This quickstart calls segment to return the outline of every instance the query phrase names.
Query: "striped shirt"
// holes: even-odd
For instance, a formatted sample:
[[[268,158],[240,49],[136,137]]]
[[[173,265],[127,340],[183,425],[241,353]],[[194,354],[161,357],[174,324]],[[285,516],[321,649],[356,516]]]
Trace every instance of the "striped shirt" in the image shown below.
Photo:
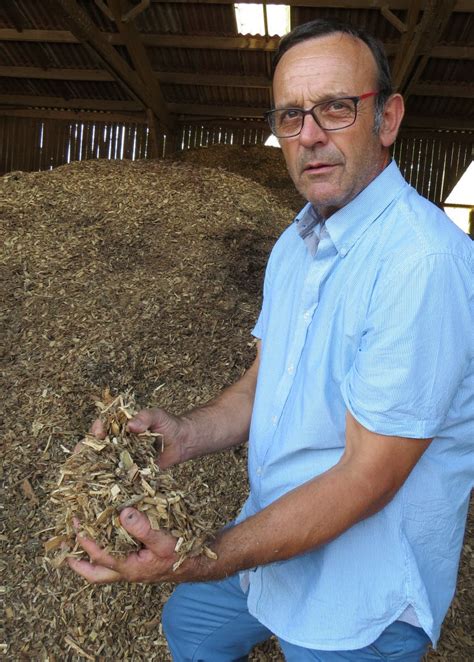
[[[434,439],[396,496],[378,513],[358,523],[331,542],[301,556],[242,573],[242,582],[247,584],[249,612],[281,638],[296,645],[323,650],[357,649],[372,643],[390,623],[409,613],[435,643],[454,591],[473,475],[474,403],[473,266],[472,242],[440,210],[416,193],[403,178],[393,162],[370,185],[323,224],[313,224],[317,247],[307,245],[312,235],[298,232],[315,217],[308,204],[276,243],[267,265],[262,309],[253,334],[262,340],[262,353],[250,433],[249,454],[250,495],[237,521],[257,512],[288,491],[331,468],[342,456],[345,444],[345,416],[347,409],[367,429],[385,435]]]

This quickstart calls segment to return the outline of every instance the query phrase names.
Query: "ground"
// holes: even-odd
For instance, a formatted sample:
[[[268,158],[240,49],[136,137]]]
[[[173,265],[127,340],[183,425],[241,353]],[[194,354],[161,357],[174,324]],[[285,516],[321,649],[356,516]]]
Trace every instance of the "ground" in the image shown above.
[[[171,587],[145,586],[91,587],[65,569],[54,569],[43,547],[55,524],[56,511],[50,497],[61,465],[95,417],[93,399],[107,385],[116,393],[132,388],[141,406],[159,404],[178,413],[203,402],[237,378],[253,359],[255,348],[250,332],[259,309],[264,268],[270,248],[301,202],[285,176],[278,150],[214,148],[184,155],[181,161],[113,162],[104,161],[76,163],[43,173],[11,173],[0,184],[0,233],[4,249],[0,265],[5,303],[0,321],[3,407],[2,453],[4,490],[2,543],[6,625],[3,653],[10,660],[170,660],[160,629],[160,611]],[[198,472],[206,477],[211,495],[205,514],[219,526],[235,515],[246,496],[245,446],[228,452],[190,463],[175,472],[184,485]],[[457,593],[444,627],[438,652],[428,654],[429,662],[466,662],[474,657],[472,633],[472,521],[466,536]],[[252,661],[281,661],[277,646],[273,641],[253,651]],[[226,164],[227,170],[206,167]]]

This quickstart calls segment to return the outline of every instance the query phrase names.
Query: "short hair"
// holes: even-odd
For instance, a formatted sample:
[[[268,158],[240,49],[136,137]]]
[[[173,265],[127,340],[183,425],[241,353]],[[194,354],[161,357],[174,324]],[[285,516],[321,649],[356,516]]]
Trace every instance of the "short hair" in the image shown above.
[[[375,123],[378,131],[380,127],[384,107],[387,100],[393,92],[393,88],[390,69],[385,51],[381,43],[369,33],[348,23],[335,19],[317,19],[298,26],[282,38],[272,60],[272,80],[278,64],[284,54],[294,46],[302,42],[316,38],[338,33],[346,34],[362,41],[368,46],[374,58],[377,69],[377,79],[378,95],[375,100]]]

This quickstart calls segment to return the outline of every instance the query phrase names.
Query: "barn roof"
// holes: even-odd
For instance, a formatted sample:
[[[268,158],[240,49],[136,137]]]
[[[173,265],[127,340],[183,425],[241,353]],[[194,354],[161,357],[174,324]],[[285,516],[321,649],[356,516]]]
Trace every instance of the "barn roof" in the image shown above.
[[[220,125],[263,126],[262,113],[271,106],[270,70],[272,54],[280,38],[269,34],[253,36],[238,34],[233,2],[229,0],[165,1],[159,0],[24,0],[3,0],[0,10],[0,116],[98,119],[106,117],[113,121],[150,121],[151,113],[163,130],[170,131],[181,123],[219,121]],[[474,129],[474,66],[474,0],[284,0],[272,0],[272,4],[291,5],[291,27],[318,17],[337,17],[366,28],[382,41],[388,53],[396,85],[408,100],[405,127],[432,129]]]

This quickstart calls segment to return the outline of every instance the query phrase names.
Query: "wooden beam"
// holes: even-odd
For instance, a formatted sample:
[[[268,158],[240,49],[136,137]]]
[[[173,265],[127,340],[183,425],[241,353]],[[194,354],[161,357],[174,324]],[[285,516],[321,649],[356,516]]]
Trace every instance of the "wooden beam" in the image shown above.
[[[381,12],[385,19],[393,25],[399,32],[403,34],[408,30],[407,25],[396,16],[390,9],[387,4],[381,7]]]
[[[474,98],[474,85],[470,84],[456,84],[434,83],[419,83],[413,86],[412,94],[420,96],[435,96],[457,98],[468,98],[470,99]]]
[[[272,51],[276,50],[280,41],[281,37],[265,37],[257,35],[221,36],[184,35],[166,34],[146,34],[142,33],[141,36],[142,41],[146,46],[172,48],[210,49],[227,50],[251,50]]]
[[[271,88],[271,80],[265,76],[242,76],[196,73],[172,72],[167,72],[155,71],[154,73],[162,83],[192,85],[232,87],[259,88]]]
[[[432,49],[443,33],[457,0],[430,0],[418,22],[418,17],[421,7],[421,0],[417,0],[410,7],[407,17],[407,32],[402,36],[399,53],[397,54],[393,68],[393,79],[395,88],[402,92],[407,100],[424,69],[430,57]]]
[[[389,5],[391,9],[402,10],[407,10],[411,4],[411,0],[329,0],[271,0],[271,4],[305,7],[339,8],[354,9],[380,9],[384,6]],[[464,12],[474,12],[474,6],[471,0],[458,0],[455,11]],[[193,4],[234,4],[234,0],[193,0]],[[240,0],[240,2],[249,3],[263,4],[266,0]],[[184,4],[189,3],[189,0],[172,0],[176,4]],[[152,0],[153,3],[166,3],[170,0]]]
[[[447,117],[436,117],[408,115],[404,118],[401,129],[410,128],[440,129],[461,130],[474,130],[474,120],[467,120],[463,118]]]
[[[150,0],[140,0],[139,4],[131,7],[126,13],[122,15],[121,20],[125,22],[133,21],[137,16],[148,8],[150,4]]]
[[[130,14],[134,8],[130,6],[128,0],[109,0],[109,7],[111,11],[120,35],[124,40],[126,47],[136,72],[149,92],[151,102],[148,106],[154,116],[161,120],[165,127],[170,128],[172,123],[167,107],[167,105],[162,93],[159,82],[153,72],[145,47],[140,39],[140,34],[137,30],[132,20],[123,21],[122,17]],[[155,123],[153,120],[153,127],[155,128]]]
[[[162,108],[157,108],[153,96],[137,75],[121,57],[111,44],[104,38],[101,32],[93,22],[85,10],[74,0],[47,0],[47,5],[54,11],[60,15],[76,38],[86,46],[99,62],[114,75],[115,79],[126,89],[131,96],[136,98],[145,108],[151,107],[164,125],[168,125],[168,117]]]
[[[416,56],[417,51],[421,37],[421,32],[418,28],[418,17],[421,10],[422,0],[414,0],[408,10],[405,26],[405,30],[401,38],[399,49],[396,55],[395,60],[392,66],[392,75],[394,87],[400,89],[410,68],[413,66],[413,61]]]
[[[272,86],[270,79],[263,76],[237,76],[213,74],[198,74],[183,72],[163,72],[153,71],[154,76],[161,82],[170,84],[254,88],[268,89]],[[98,81],[114,81],[113,75],[104,70],[58,69],[46,69],[38,67],[10,67],[0,66],[0,77],[27,78],[58,80]],[[437,96],[457,98],[474,98],[474,86],[462,83],[454,84],[447,84],[439,82],[418,83],[413,89],[412,94],[423,96]]]
[[[143,112],[132,113],[120,112],[92,112],[36,108],[30,109],[10,107],[11,108],[0,108],[0,116],[36,118],[43,119],[72,120],[80,122],[96,122],[147,123],[147,118]],[[426,131],[451,130],[474,131],[474,122],[462,119],[419,116],[409,116],[405,117],[400,132],[400,137],[408,132],[423,136]],[[256,128],[265,128],[266,124],[264,120],[250,119],[227,119],[225,115],[218,117],[209,117],[183,116],[186,109],[190,110],[189,105],[181,108],[183,115],[178,120],[179,124],[196,124]],[[447,133],[447,140],[452,140]],[[422,133],[417,129],[422,129]]]
[[[276,50],[281,37],[243,36],[230,36],[226,37],[216,36],[157,34],[140,33],[140,40],[146,46],[206,49],[237,50],[242,49],[272,51]],[[62,43],[79,43],[85,40],[69,31],[57,30],[27,30],[19,31],[8,28],[0,28],[0,41],[20,41]],[[96,30],[102,41],[110,45],[125,45],[125,38],[120,34]],[[74,0],[48,0],[52,2],[74,2]]]
[[[38,42],[63,43],[79,43],[79,40],[68,30],[53,30],[25,29],[20,31],[10,28],[0,28],[0,41]]]
[[[156,120],[156,116],[151,109],[147,109],[146,115],[149,132],[149,147],[150,145],[149,153],[151,158],[157,158],[161,156],[159,148],[159,137],[160,133],[158,124]]]
[[[181,125],[214,126],[234,128],[238,128],[269,129],[268,123],[264,120],[249,119],[233,120],[222,118],[205,118],[190,117],[179,120]]]
[[[185,48],[235,50],[243,49],[272,51],[276,49],[280,39],[276,37],[267,38],[258,36],[246,37],[239,36],[233,37],[226,37],[182,35],[142,34],[140,36],[142,43],[146,46],[165,47],[181,47]],[[8,28],[0,28],[0,41],[4,41],[60,43],[79,43],[78,39],[69,31],[49,30],[27,30],[19,31]],[[474,46],[460,46],[453,44],[434,45],[430,57],[451,59],[474,60]],[[100,31],[102,38],[111,45],[124,45],[124,40],[120,34]],[[395,55],[399,50],[399,44],[392,42],[386,42],[384,47],[388,55]]]
[[[426,21],[422,21],[420,25],[421,39],[418,51],[419,59],[415,64],[415,68],[411,76],[406,82],[404,90],[405,101],[410,95],[414,87],[418,82],[428,62],[432,48],[442,35],[447,25],[452,13],[456,0],[433,0],[432,12],[426,11],[424,17],[427,16]]]
[[[139,113],[96,112],[92,111],[89,112],[67,110],[45,109],[33,109],[15,108],[0,108],[0,116],[63,120],[74,120],[80,122],[108,122],[131,123],[138,123],[143,124],[148,122],[143,112]]]
[[[68,99],[59,97],[28,95],[0,95],[0,106],[26,107],[24,106],[73,109],[82,110],[129,111],[136,111],[143,110],[141,104],[135,101],[123,100],[108,100],[92,99],[72,98]]]
[[[246,37],[239,36],[233,37],[226,37],[183,35],[145,34],[141,33],[140,37],[143,44],[147,46],[166,47],[181,47],[185,48],[235,50],[239,49],[272,51],[276,49],[280,39],[276,37],[267,38],[258,36]],[[8,28],[0,28],[0,41],[36,42],[57,43],[81,43],[70,31],[48,30],[27,30],[19,31]],[[431,57],[437,58],[474,60],[474,46],[461,46],[454,44],[438,44],[433,47]],[[124,41],[120,34],[101,31],[100,33],[103,39],[112,45],[124,45]],[[394,42],[386,42],[384,48],[388,55],[395,55],[399,50],[399,45]]]
[[[51,80],[91,81],[97,81],[101,82],[114,81],[114,76],[106,70],[94,69],[70,69],[34,67],[22,67],[0,66],[0,76],[14,78],[27,78]]]
[[[153,75],[162,83],[193,85],[226,86],[231,87],[266,88],[271,87],[271,80],[264,76],[241,76],[179,72],[169,72],[153,71]],[[94,69],[69,69],[34,67],[22,67],[0,66],[0,76],[12,78],[28,78],[58,80],[93,81],[114,81],[113,75],[106,70]]]
[[[445,59],[474,60],[474,47],[468,46],[442,45],[435,45],[431,51],[430,57],[434,58]]]
[[[198,104],[189,104],[169,103],[170,111],[180,115],[196,115],[196,114],[210,118],[220,117],[235,118],[239,117],[248,118],[263,118],[263,114],[268,108],[247,107],[235,106],[222,106]]]
[[[214,74],[199,74],[183,72],[168,72],[154,71],[153,75],[162,83],[185,85],[254,88],[269,89],[272,85],[270,79],[264,76],[238,76]],[[96,69],[64,69],[33,67],[16,67],[0,66],[0,77],[23,78],[58,80],[93,81],[113,81],[114,77],[108,71]],[[423,96],[439,96],[457,98],[473,98],[474,88],[471,84],[448,84],[441,82],[427,82],[417,84],[413,89],[412,94]]]

